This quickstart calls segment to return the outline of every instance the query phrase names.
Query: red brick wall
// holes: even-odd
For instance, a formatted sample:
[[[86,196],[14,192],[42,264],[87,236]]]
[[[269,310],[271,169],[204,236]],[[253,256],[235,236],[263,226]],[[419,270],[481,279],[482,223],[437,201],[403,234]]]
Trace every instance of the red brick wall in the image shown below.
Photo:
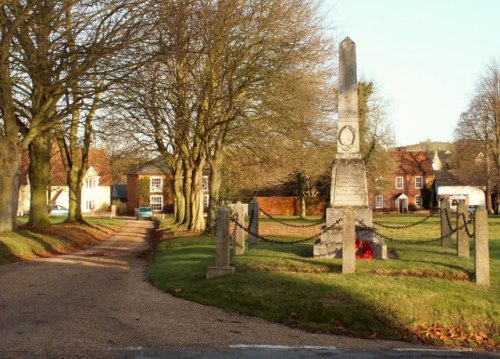
[[[295,196],[289,196],[285,197],[256,197],[257,200],[261,209],[272,215],[296,216],[300,215],[300,207],[299,198]],[[318,198],[306,198],[306,215],[322,216],[324,215],[325,207],[325,202]]]

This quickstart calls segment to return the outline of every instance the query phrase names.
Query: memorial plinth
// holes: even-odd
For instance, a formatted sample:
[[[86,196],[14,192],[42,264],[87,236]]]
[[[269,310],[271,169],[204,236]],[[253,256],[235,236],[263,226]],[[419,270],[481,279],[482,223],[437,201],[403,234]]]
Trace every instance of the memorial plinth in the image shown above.
[[[368,205],[368,193],[365,163],[360,154],[359,139],[359,120],[356,63],[356,44],[347,36],[340,44],[339,55],[339,85],[338,108],[337,141],[337,152],[332,169],[330,205],[326,212],[327,227],[331,227],[339,218],[343,218],[344,210],[349,207],[353,209],[356,222],[361,222],[370,227],[373,225],[372,212]],[[314,245],[314,257],[338,258],[342,257],[342,228],[341,224],[324,233],[317,244]],[[363,230],[362,226],[356,225],[356,239],[371,241],[374,251],[375,258],[387,258],[387,250],[382,241],[374,237],[372,233]]]

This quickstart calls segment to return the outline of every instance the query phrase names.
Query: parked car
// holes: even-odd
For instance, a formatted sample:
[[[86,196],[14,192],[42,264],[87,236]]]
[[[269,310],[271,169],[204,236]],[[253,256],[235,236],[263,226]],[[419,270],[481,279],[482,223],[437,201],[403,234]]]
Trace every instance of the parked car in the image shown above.
[[[468,208],[468,212],[473,213],[477,212],[475,211],[480,207],[477,205],[469,205]]]
[[[153,213],[150,207],[139,207],[136,211],[136,216],[137,220],[148,218],[152,221]]]
[[[68,216],[69,211],[68,210],[68,209],[62,206],[54,204],[51,204],[50,207],[50,216]]]

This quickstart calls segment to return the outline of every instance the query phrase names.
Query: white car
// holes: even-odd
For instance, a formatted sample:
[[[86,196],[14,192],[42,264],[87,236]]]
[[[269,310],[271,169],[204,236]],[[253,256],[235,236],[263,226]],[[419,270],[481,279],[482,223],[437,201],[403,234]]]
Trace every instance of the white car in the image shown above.
[[[50,210],[50,216],[68,216],[69,211],[68,210],[68,209],[62,206],[54,204],[53,204],[49,206]]]

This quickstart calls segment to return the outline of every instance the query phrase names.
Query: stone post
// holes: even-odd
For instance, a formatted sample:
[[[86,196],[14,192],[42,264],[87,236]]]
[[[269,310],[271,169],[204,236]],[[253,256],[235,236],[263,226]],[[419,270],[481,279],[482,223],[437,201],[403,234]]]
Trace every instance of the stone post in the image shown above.
[[[451,221],[451,215],[450,204],[447,198],[441,200],[441,238],[442,236],[441,243],[442,248],[452,248],[451,237],[451,233],[452,231],[450,227]]]
[[[475,229],[474,231],[475,235],[475,282],[479,285],[490,286],[489,252],[488,216],[485,207],[481,207],[476,210],[474,223]]]
[[[342,274],[348,274],[355,273],[356,261],[356,255],[355,242],[356,238],[355,227],[355,213],[353,208],[349,207],[344,209],[343,218],[342,241]]]
[[[467,232],[465,228],[464,228],[457,231],[457,255],[461,257],[469,258],[469,238]],[[463,227],[468,220],[468,209],[465,203],[461,202],[457,208],[457,228]]]
[[[235,229],[234,252],[234,255],[243,255],[245,251],[245,231],[241,228],[235,224],[236,228]],[[243,227],[245,224],[245,208],[242,203],[238,201],[234,207],[234,212],[237,216],[237,220]]]
[[[111,218],[115,218],[116,216],[116,205],[111,205],[110,219]]]
[[[257,235],[259,234],[259,220],[260,210],[258,202],[256,199],[252,199],[250,203],[249,204],[248,212],[249,220],[249,232],[253,233]],[[255,236],[250,234],[248,238],[249,245],[250,244],[257,244],[259,241],[258,237]]]
[[[224,276],[234,273],[235,268],[230,265],[230,246],[229,240],[230,236],[229,229],[229,209],[224,206],[217,208],[216,229],[216,247],[215,266],[209,267],[207,268],[206,277],[208,279]]]

